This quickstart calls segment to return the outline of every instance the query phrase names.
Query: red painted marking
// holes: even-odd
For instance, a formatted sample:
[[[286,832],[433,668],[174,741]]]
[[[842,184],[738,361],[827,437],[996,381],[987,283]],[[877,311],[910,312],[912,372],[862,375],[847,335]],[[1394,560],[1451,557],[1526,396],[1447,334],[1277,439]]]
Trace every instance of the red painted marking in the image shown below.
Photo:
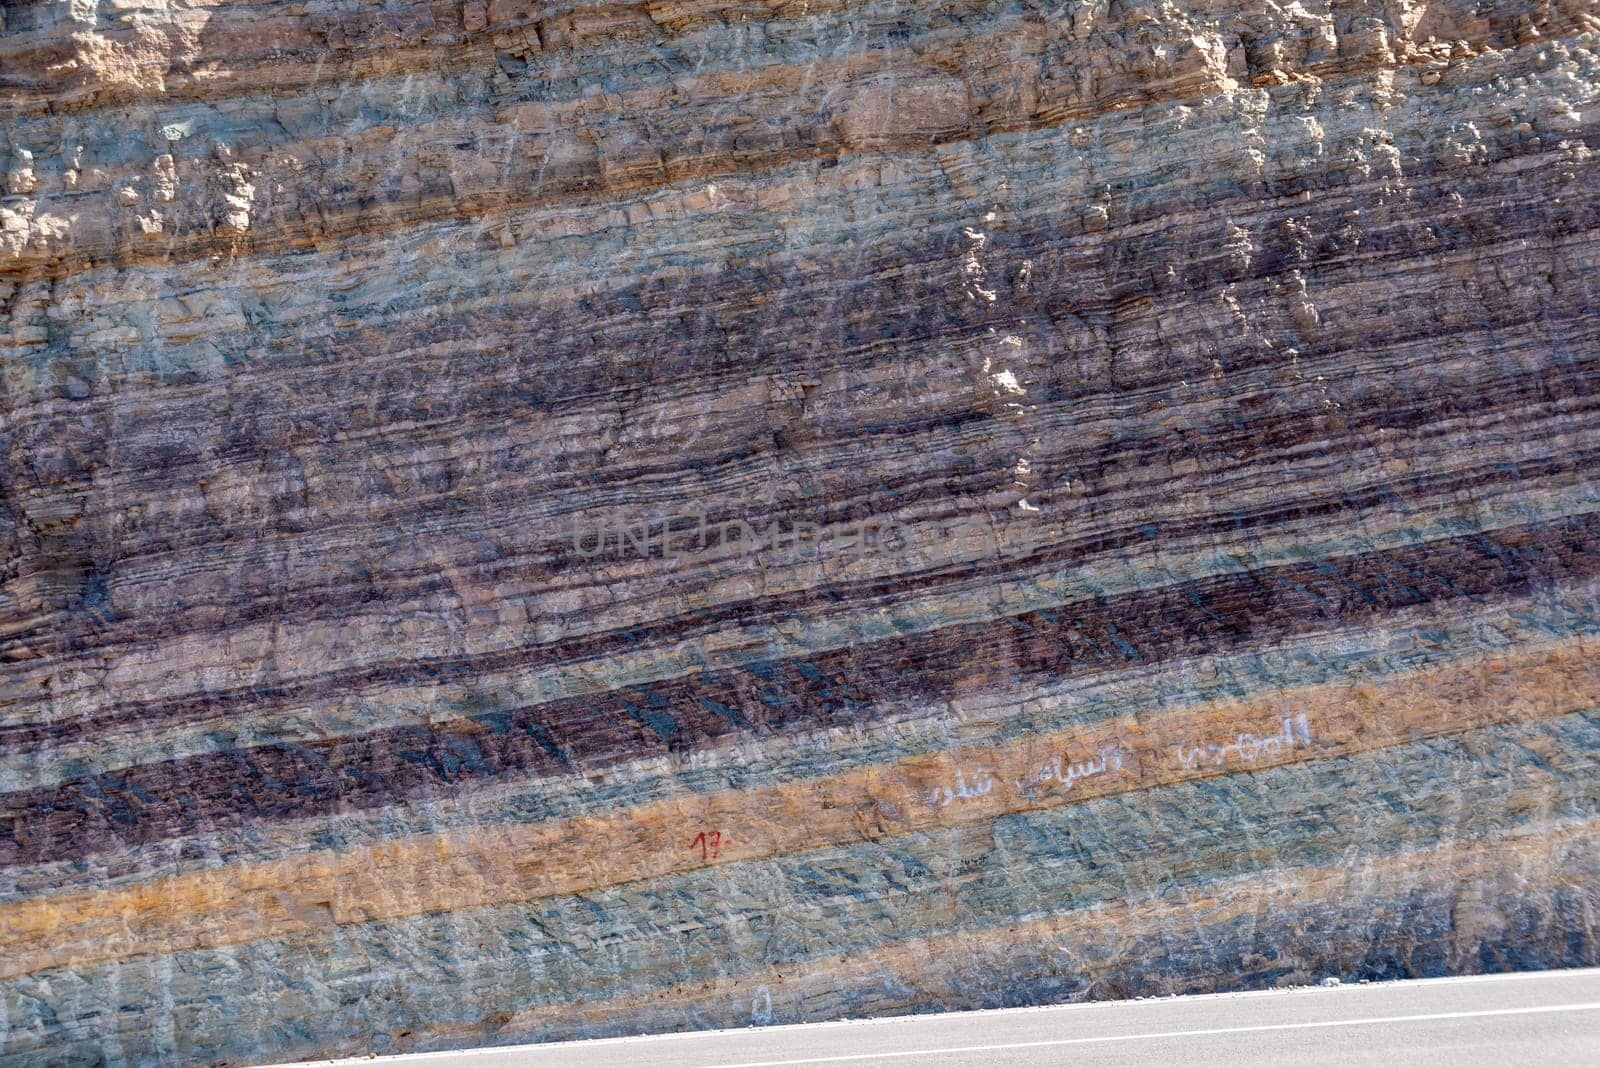
[[[720,850],[721,837],[721,831],[714,830],[709,832],[701,831],[690,844],[691,850],[698,846],[702,853],[702,860],[711,860],[716,859]]]

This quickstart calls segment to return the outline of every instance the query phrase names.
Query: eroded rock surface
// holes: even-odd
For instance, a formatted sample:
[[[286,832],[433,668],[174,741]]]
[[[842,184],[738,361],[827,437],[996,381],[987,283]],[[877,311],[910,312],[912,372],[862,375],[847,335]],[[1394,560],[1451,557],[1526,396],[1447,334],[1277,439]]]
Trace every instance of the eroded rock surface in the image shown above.
[[[0,1064],[228,1063],[1364,978],[1600,964],[1600,496],[1593,473],[1600,453],[1600,10],[1586,0],[895,3],[865,0],[612,4],[43,0],[0,7]]]

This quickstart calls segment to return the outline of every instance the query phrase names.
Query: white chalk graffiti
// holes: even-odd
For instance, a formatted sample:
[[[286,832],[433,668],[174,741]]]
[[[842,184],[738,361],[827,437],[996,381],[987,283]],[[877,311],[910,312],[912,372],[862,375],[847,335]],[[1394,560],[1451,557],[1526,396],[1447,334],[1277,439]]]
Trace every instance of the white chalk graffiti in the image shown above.
[[[1281,719],[1281,731],[1264,737],[1242,731],[1225,744],[1210,742],[1197,745],[1178,745],[1174,751],[1184,771],[1206,766],[1222,767],[1230,763],[1249,764],[1276,757],[1291,750],[1313,744],[1307,714],[1299,713]],[[1062,755],[1055,756],[1009,782],[1022,799],[1036,799],[1042,790],[1060,789],[1070,791],[1079,781],[1126,770],[1131,753],[1120,744],[1099,747],[1089,759],[1071,763]],[[995,773],[988,770],[955,769],[953,785],[935,786],[926,797],[930,807],[943,808],[958,802],[990,796],[996,784]]]
[[[1224,765],[1230,755],[1244,762],[1253,762],[1304,745],[1310,745],[1312,740],[1306,715],[1301,713],[1293,717],[1285,717],[1282,721],[1282,731],[1277,735],[1261,737],[1245,732],[1238,734],[1233,742],[1222,745],[1207,743],[1203,746],[1176,746],[1176,752],[1179,760],[1185,770],[1191,770],[1205,762],[1219,767]]]
[[[771,996],[769,989],[766,985],[761,985],[756,988],[755,996],[752,1001],[751,1013],[752,1025],[768,1025],[773,1023],[774,1019]]]
[[[962,771],[957,770],[955,778],[956,784],[955,788],[945,787],[936,787],[929,796],[929,804],[935,807],[944,807],[958,800],[970,799],[988,795],[993,789],[995,780],[988,771],[979,771],[974,777],[973,784],[969,785]]]
[[[1070,789],[1077,780],[1104,774],[1109,770],[1120,771],[1125,766],[1121,747],[1112,745],[1099,748],[1095,759],[1067,765],[1064,770],[1061,757],[1057,756],[1040,766],[1031,774],[1017,780],[1015,785],[1018,791],[1025,794],[1031,793],[1034,788],[1053,782]]]

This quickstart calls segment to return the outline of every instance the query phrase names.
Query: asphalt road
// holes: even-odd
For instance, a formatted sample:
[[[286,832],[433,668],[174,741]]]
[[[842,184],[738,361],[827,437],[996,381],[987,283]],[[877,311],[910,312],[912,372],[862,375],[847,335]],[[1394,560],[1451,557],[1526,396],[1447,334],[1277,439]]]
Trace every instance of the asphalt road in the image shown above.
[[[707,1032],[320,1063],[390,1068],[766,1068],[817,1065],[963,1068],[1066,1065],[1240,1068],[1245,1065],[1427,1065],[1431,1068],[1600,1065],[1600,969],[1594,969],[1089,1004]]]

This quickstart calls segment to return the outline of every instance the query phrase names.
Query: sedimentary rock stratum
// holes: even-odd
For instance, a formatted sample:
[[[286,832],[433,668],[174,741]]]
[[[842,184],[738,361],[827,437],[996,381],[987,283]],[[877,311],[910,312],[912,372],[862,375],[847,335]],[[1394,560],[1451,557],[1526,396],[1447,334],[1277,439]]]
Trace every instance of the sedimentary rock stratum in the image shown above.
[[[0,1054],[3,1065],[234,1063],[1312,982],[1600,963],[1600,488],[1600,10],[1586,0],[952,0],[747,0],[640,3],[42,0],[0,3]]]

